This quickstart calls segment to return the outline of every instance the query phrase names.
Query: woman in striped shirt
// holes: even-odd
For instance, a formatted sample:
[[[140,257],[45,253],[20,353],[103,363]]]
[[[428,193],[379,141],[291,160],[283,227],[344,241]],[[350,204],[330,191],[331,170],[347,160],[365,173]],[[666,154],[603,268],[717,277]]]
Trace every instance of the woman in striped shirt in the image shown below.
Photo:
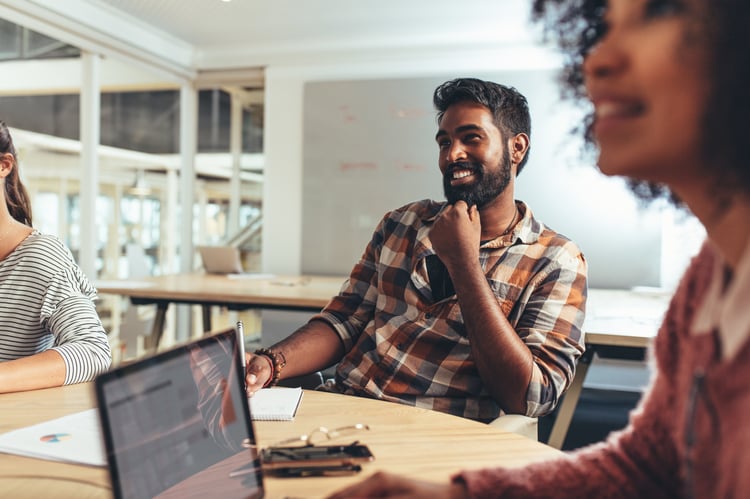
[[[5,123],[0,121],[0,266],[0,392],[30,390],[88,381],[111,366],[111,352],[106,334],[94,306],[95,290],[75,262],[69,249],[56,237],[40,233],[31,227],[31,208],[27,193],[19,178],[17,158],[11,136]]]

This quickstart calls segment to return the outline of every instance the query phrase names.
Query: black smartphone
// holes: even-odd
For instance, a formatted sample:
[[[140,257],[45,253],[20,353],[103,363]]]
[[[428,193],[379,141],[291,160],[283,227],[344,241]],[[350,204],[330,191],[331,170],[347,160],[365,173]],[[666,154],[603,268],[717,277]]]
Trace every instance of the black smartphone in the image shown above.
[[[369,448],[365,445],[355,443],[348,445],[312,446],[290,447],[271,447],[261,450],[261,460],[263,468],[269,470],[278,470],[285,469],[297,471],[319,468],[329,471],[359,471],[359,464],[372,461],[374,457]]]
[[[435,303],[441,301],[456,294],[449,272],[442,261],[435,255],[428,255],[426,258],[426,265],[429,281]]]
[[[318,476],[345,476],[359,473],[362,469],[360,465],[333,465],[331,466],[315,466],[305,467],[283,468],[268,470],[267,473],[274,476],[284,478]]]

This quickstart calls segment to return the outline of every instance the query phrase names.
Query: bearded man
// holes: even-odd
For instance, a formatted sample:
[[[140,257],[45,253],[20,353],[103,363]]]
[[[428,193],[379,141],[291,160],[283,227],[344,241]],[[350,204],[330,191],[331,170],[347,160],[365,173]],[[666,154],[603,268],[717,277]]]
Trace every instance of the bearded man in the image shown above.
[[[248,356],[246,375],[249,395],[284,378],[306,374],[337,364],[335,378],[327,382],[324,389],[413,405],[486,422],[508,413],[539,417],[552,411],[574,377],[576,362],[585,349],[582,330],[587,290],[587,264],[580,250],[572,241],[550,229],[534,218],[528,205],[514,198],[515,179],[527,162],[530,142],[530,115],[526,98],[512,87],[471,78],[446,81],[435,90],[433,99],[437,111],[439,162],[447,201],[421,200],[386,213],[341,290],[318,315],[281,342]]]

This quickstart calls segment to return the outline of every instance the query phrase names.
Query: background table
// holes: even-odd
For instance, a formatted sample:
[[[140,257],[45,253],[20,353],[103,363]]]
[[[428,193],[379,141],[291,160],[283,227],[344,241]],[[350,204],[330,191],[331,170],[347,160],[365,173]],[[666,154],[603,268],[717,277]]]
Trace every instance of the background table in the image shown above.
[[[395,472],[436,481],[445,481],[452,474],[462,469],[492,466],[517,466],[560,455],[560,451],[532,440],[463,418],[398,404],[350,396],[310,391],[305,391],[297,417],[291,422],[255,422],[259,445],[266,446],[283,439],[307,433],[320,426],[332,428],[358,423],[369,424],[370,430],[357,435],[357,439],[368,445],[375,456],[375,461],[364,465],[362,474],[346,477],[266,478],[267,497],[322,497],[377,470]],[[111,497],[106,469],[22,457],[0,453],[0,497],[18,498],[57,497],[96,498]],[[13,394],[0,395],[0,406],[3,412],[0,421],[0,433],[90,408],[95,406],[91,383],[58,388]]]
[[[193,304],[203,306],[203,331],[211,331],[210,306],[224,306],[234,310],[258,308],[316,312],[321,310],[340,289],[345,277],[313,276],[278,276],[270,277],[232,276],[200,273],[176,274],[143,278],[136,280],[95,280],[94,285],[100,294],[115,294],[128,297],[134,305],[154,304],[157,308],[151,331],[149,345],[156,348],[163,333],[165,316],[170,303]]]

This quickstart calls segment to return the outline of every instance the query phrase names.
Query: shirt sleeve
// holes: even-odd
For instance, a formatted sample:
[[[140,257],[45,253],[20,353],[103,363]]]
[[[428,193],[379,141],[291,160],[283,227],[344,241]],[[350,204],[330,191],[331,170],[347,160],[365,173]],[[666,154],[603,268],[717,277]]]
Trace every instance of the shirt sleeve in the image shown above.
[[[387,214],[379,224],[359,261],[354,267],[349,277],[344,283],[338,295],[333,298],[320,314],[315,315],[311,320],[319,319],[328,322],[338,334],[344,345],[345,350],[349,351],[356,342],[364,328],[373,318],[379,293],[379,281],[377,269],[377,264],[382,245],[385,238],[384,233],[386,222],[390,214]]]
[[[43,300],[41,318],[41,323],[55,336],[53,349],[62,355],[66,368],[65,384],[73,384],[92,380],[100,373],[108,369],[111,364],[111,351],[106,333],[94,306],[95,289],[91,286],[77,267],[64,269],[52,278]]]
[[[554,265],[550,264],[529,287],[530,295],[526,302],[524,310],[515,328],[517,333],[531,351],[534,361],[531,378],[527,391],[527,416],[536,417],[544,416],[553,410],[574,378],[576,365],[585,348],[582,326],[584,321],[587,290],[587,265],[582,253],[565,251],[554,260]]]

